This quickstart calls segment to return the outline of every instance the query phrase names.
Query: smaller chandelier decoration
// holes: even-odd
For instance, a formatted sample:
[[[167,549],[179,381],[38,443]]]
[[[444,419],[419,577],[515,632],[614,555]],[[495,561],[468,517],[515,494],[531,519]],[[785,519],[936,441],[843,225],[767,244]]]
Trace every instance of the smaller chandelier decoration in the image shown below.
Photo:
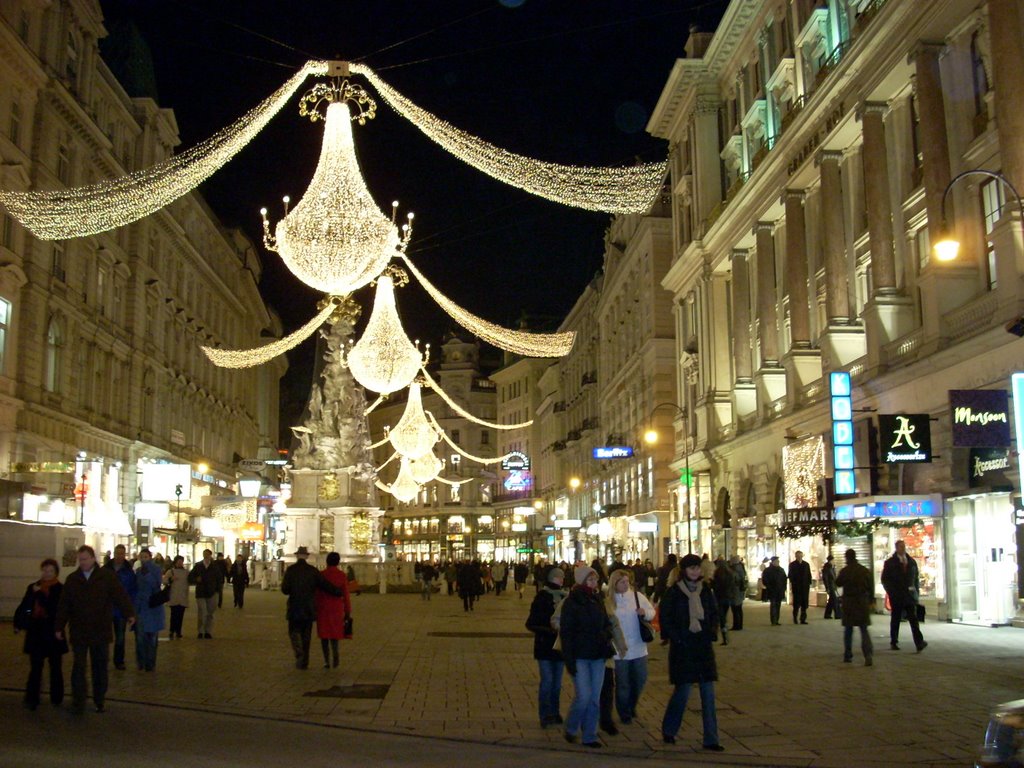
[[[419,484],[413,479],[408,458],[402,457],[399,472],[394,482],[390,485],[383,484],[379,479],[375,481],[375,485],[381,490],[392,495],[398,502],[407,503],[415,499],[420,488]]]
[[[377,281],[373,310],[362,335],[348,353],[346,362],[356,381],[368,390],[382,394],[389,394],[410,385],[421,367],[429,357],[429,345],[426,346],[426,353],[422,353],[417,345],[410,341],[403,328],[397,310],[394,292],[396,281],[401,285],[408,281],[407,274],[396,268],[389,268]]]
[[[398,422],[389,432],[389,439],[394,449],[399,455],[411,459],[422,457],[431,452],[439,437],[423,410],[420,384],[415,382],[409,385],[408,397],[405,410]]]
[[[422,485],[432,481],[437,478],[444,466],[444,462],[433,454],[433,451],[426,454],[409,460],[410,472],[411,476],[418,484]]]

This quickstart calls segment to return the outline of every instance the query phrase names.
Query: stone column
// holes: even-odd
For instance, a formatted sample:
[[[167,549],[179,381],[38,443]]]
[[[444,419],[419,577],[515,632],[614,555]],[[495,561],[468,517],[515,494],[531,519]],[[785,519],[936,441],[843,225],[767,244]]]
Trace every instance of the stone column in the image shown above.
[[[896,294],[896,273],[893,243],[893,230],[888,167],[884,123],[884,115],[888,108],[887,104],[865,103],[862,108],[864,188],[871,257],[871,271],[874,296]]]
[[[779,358],[779,340],[777,310],[777,295],[775,261],[774,223],[763,221],[757,223],[754,228],[757,252],[757,276],[758,322],[762,367],[777,367]]]
[[[1024,36],[1020,0],[988,0],[988,27],[991,47],[996,119],[1003,173],[1019,192],[1024,196],[1024,125],[1024,70],[1020,67],[1024,57]]]
[[[944,101],[938,57],[944,46],[938,44],[920,43],[914,55],[916,71],[916,89],[920,137],[923,160],[923,178],[930,239],[933,244],[941,240],[943,216],[942,203],[945,190],[951,178]]]
[[[786,229],[786,282],[789,301],[791,348],[810,348],[810,308],[808,278],[808,258],[806,244],[806,227],[804,207],[805,194],[803,190],[787,189],[784,196]]]
[[[844,217],[840,171],[839,164],[843,153],[835,151],[822,151],[818,157],[821,181],[821,207],[823,230],[824,260],[826,283],[826,311],[828,324],[847,325],[850,321],[850,310],[844,228]]]
[[[735,380],[739,382],[749,382],[752,378],[752,363],[750,346],[750,288],[747,259],[747,252],[743,250],[735,250],[732,256],[733,353]]]

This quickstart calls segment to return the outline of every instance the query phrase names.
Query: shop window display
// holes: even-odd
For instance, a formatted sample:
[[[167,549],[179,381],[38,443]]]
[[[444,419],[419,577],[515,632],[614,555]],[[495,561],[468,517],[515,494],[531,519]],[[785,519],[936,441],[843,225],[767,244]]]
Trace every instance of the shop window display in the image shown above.
[[[885,595],[881,583],[881,571],[884,561],[893,554],[896,542],[902,540],[906,543],[907,553],[918,563],[920,586],[920,597],[942,600],[945,596],[942,562],[941,540],[939,526],[935,521],[931,520],[908,527],[882,526],[873,533],[874,563],[877,595]]]

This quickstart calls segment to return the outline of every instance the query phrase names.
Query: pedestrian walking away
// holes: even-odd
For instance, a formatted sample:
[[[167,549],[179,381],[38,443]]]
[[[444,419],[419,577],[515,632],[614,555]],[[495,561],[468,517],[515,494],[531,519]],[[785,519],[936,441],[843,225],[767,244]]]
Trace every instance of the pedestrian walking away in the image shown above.
[[[731,631],[741,631],[743,627],[743,605],[749,584],[745,567],[740,556],[733,554],[729,560],[730,568],[733,573],[734,580],[733,589],[730,600],[730,605],[732,612],[732,622]]]
[[[772,556],[769,564],[762,573],[762,580],[767,600],[769,604],[771,625],[776,626],[780,625],[780,616],[781,604],[785,598],[787,585],[787,574],[780,566],[778,556]]]
[[[215,567],[219,569],[221,577],[217,587],[217,607],[220,608],[223,604],[223,593],[224,585],[228,580],[231,569],[231,565],[230,560],[225,560],[223,552],[218,552],[214,563]]]
[[[914,559],[906,553],[905,541],[896,541],[894,554],[884,562],[881,576],[882,584],[888,596],[891,608],[890,623],[890,641],[892,650],[899,650],[898,644],[901,619],[905,616],[910,624],[913,640],[918,653],[924,650],[928,645],[919,626],[918,611],[920,589],[918,565]]]
[[[711,591],[703,581],[701,560],[697,555],[689,554],[681,559],[674,582],[667,590],[660,607],[661,634],[669,640],[669,679],[674,688],[666,707],[662,723],[662,735],[665,743],[674,744],[683,720],[692,685],[697,685],[701,696],[703,731],[702,746],[707,750],[720,751],[724,749],[719,743],[714,684],[718,678],[714,649],[719,622],[717,603]]]
[[[597,571],[593,567],[581,566],[574,570],[575,585],[562,603],[558,626],[566,668],[574,680],[574,698],[564,725],[564,736],[567,741],[574,742],[582,732],[582,745],[596,748],[602,746],[597,735],[601,691],[604,681],[606,660],[615,655],[610,640],[612,633],[612,622],[605,608],[599,589],[599,579]]]
[[[824,619],[838,619],[842,618],[842,611],[837,590],[836,573],[834,562],[834,555],[828,554],[826,563],[821,572],[821,580],[827,594],[827,602],[824,614]]]
[[[332,552],[327,555],[325,568],[321,573],[324,579],[340,591],[341,595],[333,595],[319,589],[315,593],[315,600],[317,631],[320,640],[325,669],[339,666],[339,640],[351,637],[345,633],[351,618],[351,606],[347,574],[339,568],[341,554]]]
[[[621,630],[625,646],[625,652],[617,652],[613,658],[615,669],[615,702],[620,722],[629,725],[637,715],[637,705],[646,683],[648,675],[648,646],[643,637],[641,622],[651,622],[655,617],[655,609],[639,587],[632,584],[632,572],[625,570],[616,570],[610,575],[607,602],[608,611],[614,615]]]
[[[244,603],[245,593],[250,581],[250,577],[248,567],[248,557],[245,555],[239,555],[232,566],[228,577],[233,589],[233,606],[240,609],[244,608]]]
[[[874,605],[874,581],[871,572],[864,566],[857,562],[856,553],[852,548],[845,551],[846,565],[835,578],[835,585],[843,589],[841,618],[844,630],[844,662],[852,662],[852,643],[853,629],[858,627],[861,637],[861,645],[865,666],[871,666],[873,662],[873,645],[868,629],[870,618]]]
[[[218,596],[223,586],[224,574],[223,568],[214,561],[212,550],[206,549],[203,553],[203,559],[193,567],[188,577],[188,583],[195,585],[195,595],[197,607],[197,639],[212,639],[213,633],[214,615],[218,605]]]
[[[169,639],[182,638],[182,629],[184,614],[188,604],[189,592],[188,572],[184,567],[184,557],[179,555],[174,558],[172,566],[163,577],[165,582],[170,584],[171,591],[168,603],[170,610],[170,622]]]
[[[667,583],[676,570],[677,558],[676,554],[669,554],[666,559],[666,562],[658,569],[655,582],[653,597],[655,602],[659,602],[665,592]]]
[[[136,642],[136,660],[138,669],[144,671],[155,671],[159,634],[165,627],[165,612],[163,603],[154,607],[150,605],[150,598],[160,592],[162,585],[162,574],[159,567],[153,560],[149,548],[143,548],[139,553],[139,571],[137,575],[137,591],[133,602],[137,619],[134,627]]]
[[[310,554],[306,546],[300,546],[295,553],[296,561],[286,569],[281,586],[282,593],[288,596],[286,611],[289,636],[296,661],[296,669],[308,669],[312,627],[317,615],[315,601],[316,592],[320,590],[337,597],[342,597],[342,590],[327,580],[321,572],[306,561]]]
[[[735,586],[735,576],[723,557],[719,556],[715,563],[715,568],[711,581],[711,587],[717,604],[721,635],[722,645],[728,645],[728,637],[726,626],[729,611]],[[705,569],[702,563],[702,580]]]
[[[137,588],[136,577],[131,564],[126,557],[126,549],[124,545],[117,545],[114,549],[113,558],[106,563],[104,567],[114,572],[130,599],[134,600]],[[121,612],[119,607],[115,605],[112,618],[114,643],[113,660],[115,669],[122,670],[126,669],[125,660],[126,634],[127,617]]]
[[[521,600],[525,590],[525,585],[529,575],[529,566],[524,562],[520,562],[515,565],[514,570],[514,588]]]
[[[55,626],[55,636],[58,641],[64,640],[66,628],[73,653],[72,684],[72,709],[76,714],[83,712],[88,692],[86,665],[90,663],[91,669],[93,701],[97,712],[104,712],[108,682],[109,647],[114,638],[113,619],[115,604],[125,618],[126,630],[135,624],[135,614],[131,599],[112,569],[98,567],[94,550],[89,545],[81,545],[77,551],[78,568],[67,577],[58,605]]]
[[[534,634],[534,646],[533,655],[538,664],[539,676],[538,701],[538,715],[541,728],[564,723],[560,713],[560,697],[564,663],[561,652],[554,647],[558,632],[551,622],[567,592],[563,589],[564,573],[560,568],[552,568],[547,573],[547,580],[541,591],[537,593],[531,605],[529,615],[526,621],[526,629]]]
[[[38,707],[44,666],[49,663],[49,697],[52,705],[61,706],[64,694],[64,680],[62,666],[63,655],[68,652],[67,642],[56,637],[55,620],[63,586],[59,580],[59,565],[55,559],[44,559],[40,566],[40,579],[29,585],[14,617],[15,632],[25,631],[23,651],[29,656],[30,668],[24,695],[24,706],[32,711]]]
[[[800,624],[807,624],[807,613],[809,602],[809,595],[812,578],[810,565],[803,558],[803,552],[798,550],[789,566],[788,577],[792,593],[793,622],[798,624],[798,613]]]

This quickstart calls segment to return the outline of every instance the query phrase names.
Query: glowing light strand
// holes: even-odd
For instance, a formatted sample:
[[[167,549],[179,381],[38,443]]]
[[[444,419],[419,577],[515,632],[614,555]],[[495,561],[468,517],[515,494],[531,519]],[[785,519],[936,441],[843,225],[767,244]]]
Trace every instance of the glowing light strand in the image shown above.
[[[372,404],[368,406],[364,412],[365,415],[369,415],[373,411],[386,399],[384,395],[380,395]]]
[[[504,350],[530,357],[561,357],[567,355],[572,348],[576,332],[563,332],[551,334],[541,334],[508,329],[485,320],[456,305],[427,280],[406,255],[402,252],[401,257],[412,273],[428,293],[450,317],[480,338]]]
[[[323,324],[337,307],[336,300],[327,300],[320,312],[298,330],[278,340],[257,348],[245,350],[233,350],[204,346],[199,347],[216,366],[227,368],[246,368],[262,364],[296,346],[309,337]]]
[[[327,73],[327,62],[310,61],[273,94],[235,122],[194,147],[155,165],[109,180],[67,189],[24,192],[0,191],[0,200],[11,214],[37,237],[44,240],[63,239],[90,235],[131,223],[153,213],[195,188],[226,163],[253,139],[295,93],[307,76]]]
[[[474,478],[469,478],[462,480],[458,481],[454,481],[448,480],[439,476],[433,479],[437,480],[435,481],[451,486],[460,486],[467,483],[471,482]]]
[[[367,65],[354,63],[350,65],[350,73],[362,75],[394,110],[407,119],[429,138],[455,156],[495,179],[553,201],[580,208],[611,213],[646,213],[660,192],[667,168],[667,161],[627,167],[590,167],[565,165],[541,161],[502,149],[459,129],[416,105],[385,82]]]
[[[472,422],[498,430],[513,430],[528,427],[533,424],[533,420],[521,423],[505,425],[493,423],[480,419],[464,409],[447,394],[440,386],[429,374],[425,368],[420,368],[427,385],[431,387],[453,411]]]
[[[513,454],[507,454],[494,458],[486,458],[473,455],[466,452],[447,435],[442,427],[437,422],[433,415],[427,410],[426,414],[428,418],[440,434],[440,436],[451,448],[464,457],[478,463],[485,465],[490,465],[499,464]]]

